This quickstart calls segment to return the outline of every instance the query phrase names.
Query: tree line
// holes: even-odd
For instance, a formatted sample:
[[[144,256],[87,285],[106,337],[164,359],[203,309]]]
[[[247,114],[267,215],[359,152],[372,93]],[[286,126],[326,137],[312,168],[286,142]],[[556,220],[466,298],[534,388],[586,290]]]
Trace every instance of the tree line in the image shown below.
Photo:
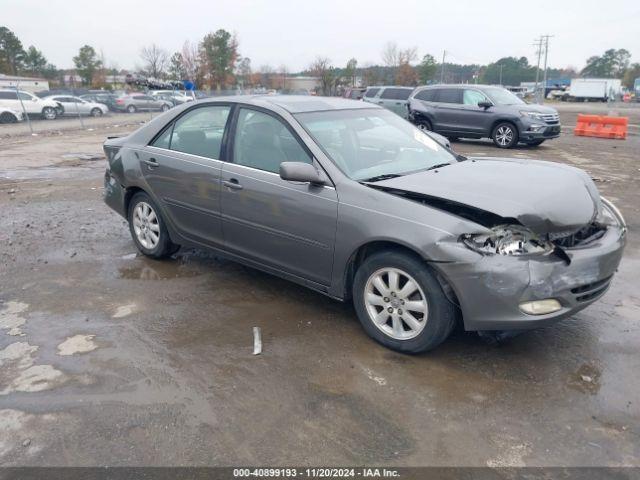
[[[351,58],[344,67],[335,66],[328,57],[318,56],[304,71],[294,73],[314,76],[319,79],[321,94],[330,95],[347,86],[385,84],[393,84],[410,86],[440,82],[451,83],[479,83],[513,85],[535,80],[537,67],[529,63],[526,57],[505,57],[487,65],[473,64],[438,63],[433,55],[426,54],[419,58],[417,47],[401,47],[389,41],[381,52],[381,63],[359,65],[356,58]],[[240,55],[237,36],[223,29],[205,35],[199,42],[185,42],[179,51],[170,52],[153,43],[140,49],[140,65],[136,65],[136,72],[160,80],[190,80],[202,89],[223,90],[233,88],[262,87],[272,89],[287,89],[287,77],[292,75],[285,64],[275,67],[262,65],[254,69],[250,57]],[[51,80],[61,80],[61,71],[49,62],[41,51],[32,45],[25,49],[19,38],[8,27],[0,26],[0,74],[39,76]],[[621,78],[627,87],[632,87],[634,79],[640,77],[640,63],[630,64],[631,53],[624,49],[610,49],[599,55],[589,57],[581,72],[571,67],[562,69],[552,68],[548,70],[548,78],[588,76],[595,77]],[[106,87],[108,76],[122,73],[115,62],[106,62],[104,54],[90,45],[83,45],[72,59],[77,74],[85,86]]]

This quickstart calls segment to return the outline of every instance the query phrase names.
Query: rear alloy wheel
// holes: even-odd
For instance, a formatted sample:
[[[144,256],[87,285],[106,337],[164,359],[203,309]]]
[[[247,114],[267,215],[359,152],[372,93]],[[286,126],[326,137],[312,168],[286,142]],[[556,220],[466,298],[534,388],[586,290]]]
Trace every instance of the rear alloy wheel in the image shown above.
[[[127,112],[132,114],[135,113],[136,113],[137,109],[134,105],[129,105],[127,108]]]
[[[95,108],[91,110],[91,116],[95,117],[99,117],[103,115],[103,114],[102,110],[98,108]]]
[[[518,133],[516,127],[512,124],[507,122],[503,122],[498,124],[493,131],[492,138],[495,145],[500,148],[511,148],[518,143]]]
[[[48,120],[52,120],[56,119],[57,115],[57,112],[55,108],[49,107],[44,107],[42,111],[42,115],[44,119]]]
[[[3,112],[0,116],[0,124],[4,124],[15,123],[17,122],[17,118],[12,114],[8,112]]]
[[[157,259],[169,256],[176,251],[179,247],[171,242],[163,219],[158,208],[150,197],[145,192],[139,192],[134,195],[129,206],[128,217],[131,235],[138,249],[145,255]]]
[[[359,268],[354,279],[353,292],[354,305],[362,326],[370,336],[380,343],[392,349],[406,353],[419,353],[435,348],[447,338],[455,325],[457,308],[448,301],[438,281],[421,258],[395,251],[388,251],[375,254],[367,258]]]

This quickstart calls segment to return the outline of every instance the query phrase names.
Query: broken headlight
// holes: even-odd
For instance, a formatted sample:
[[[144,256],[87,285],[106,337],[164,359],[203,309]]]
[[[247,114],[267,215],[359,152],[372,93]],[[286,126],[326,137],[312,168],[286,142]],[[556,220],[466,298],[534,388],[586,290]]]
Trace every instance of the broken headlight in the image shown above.
[[[461,241],[469,248],[482,254],[489,255],[497,254],[504,255],[534,255],[550,253],[554,248],[552,244],[546,240],[539,237],[529,230],[523,227],[515,225],[505,225],[492,228],[490,233],[476,234],[466,234],[461,236]]]

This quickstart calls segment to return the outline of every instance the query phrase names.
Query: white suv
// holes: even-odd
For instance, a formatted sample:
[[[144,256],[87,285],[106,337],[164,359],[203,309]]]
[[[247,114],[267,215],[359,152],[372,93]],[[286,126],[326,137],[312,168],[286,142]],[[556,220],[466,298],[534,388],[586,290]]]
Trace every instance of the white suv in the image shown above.
[[[50,100],[40,98],[28,92],[11,89],[0,90],[0,106],[9,108],[20,112],[25,111],[30,116],[40,116],[45,119],[52,120],[58,116],[58,112],[59,106],[57,102]]]

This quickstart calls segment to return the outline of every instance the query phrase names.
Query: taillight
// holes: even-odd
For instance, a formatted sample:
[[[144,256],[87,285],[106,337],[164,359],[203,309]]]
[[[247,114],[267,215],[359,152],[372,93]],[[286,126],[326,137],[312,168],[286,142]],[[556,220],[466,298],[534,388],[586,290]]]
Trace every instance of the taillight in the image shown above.
[[[124,102],[124,100],[122,99],[117,99],[115,103],[118,104],[123,104]]]

